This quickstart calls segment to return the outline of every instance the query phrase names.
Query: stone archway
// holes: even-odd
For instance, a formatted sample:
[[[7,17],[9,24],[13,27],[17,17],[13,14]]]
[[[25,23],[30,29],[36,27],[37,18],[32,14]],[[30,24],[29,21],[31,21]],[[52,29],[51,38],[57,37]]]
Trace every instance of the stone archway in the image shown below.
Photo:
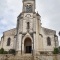
[[[32,49],[32,42],[30,38],[29,37],[25,39],[24,44],[24,52],[27,53],[31,53]]]

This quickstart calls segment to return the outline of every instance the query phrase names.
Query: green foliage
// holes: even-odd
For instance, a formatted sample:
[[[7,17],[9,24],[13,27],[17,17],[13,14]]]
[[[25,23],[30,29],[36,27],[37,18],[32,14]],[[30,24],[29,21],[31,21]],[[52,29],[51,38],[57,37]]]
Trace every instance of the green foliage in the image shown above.
[[[17,52],[13,49],[11,49],[7,52],[6,50],[5,52],[3,48],[0,49],[0,54],[9,54],[7,53],[15,55],[16,53]]]
[[[2,47],[0,50],[0,54],[3,54],[4,53],[4,49]]]
[[[8,52],[6,51],[4,51],[4,54],[8,54]]]
[[[59,54],[60,52],[60,46],[58,48],[59,50]]]
[[[8,52],[6,50],[5,52],[3,48],[0,49],[0,54],[7,54]]]
[[[0,49],[0,54],[9,54],[7,53],[12,54],[16,55],[14,54],[17,52],[13,49],[11,49],[7,52],[6,50],[5,52],[3,48]]]
[[[59,49],[58,48],[54,48],[53,54],[58,54],[59,53]]]
[[[9,52],[9,54],[11,54],[15,55],[16,51],[14,49],[10,49]]]

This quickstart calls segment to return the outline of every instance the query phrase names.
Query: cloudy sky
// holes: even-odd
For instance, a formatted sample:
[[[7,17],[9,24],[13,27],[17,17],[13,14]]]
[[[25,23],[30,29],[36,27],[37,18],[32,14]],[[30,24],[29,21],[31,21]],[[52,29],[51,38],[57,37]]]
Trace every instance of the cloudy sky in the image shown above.
[[[36,13],[38,11],[41,16],[41,18],[42,26],[47,28],[52,29],[57,31],[57,36],[58,34],[58,33],[60,30],[60,0],[36,0]],[[3,32],[5,31],[16,27],[17,20],[17,16],[21,13],[22,9],[22,0],[0,0],[0,37],[1,37]],[[59,39],[60,41],[60,38]]]

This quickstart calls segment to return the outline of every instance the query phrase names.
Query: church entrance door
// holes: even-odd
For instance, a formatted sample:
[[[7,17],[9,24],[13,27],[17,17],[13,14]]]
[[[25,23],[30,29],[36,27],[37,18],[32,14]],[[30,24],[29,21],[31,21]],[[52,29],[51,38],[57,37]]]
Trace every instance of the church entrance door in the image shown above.
[[[24,42],[24,49],[25,53],[31,53],[32,49],[32,43],[30,38],[26,38]]]
[[[32,50],[31,46],[26,46],[26,53],[31,53],[31,48]]]

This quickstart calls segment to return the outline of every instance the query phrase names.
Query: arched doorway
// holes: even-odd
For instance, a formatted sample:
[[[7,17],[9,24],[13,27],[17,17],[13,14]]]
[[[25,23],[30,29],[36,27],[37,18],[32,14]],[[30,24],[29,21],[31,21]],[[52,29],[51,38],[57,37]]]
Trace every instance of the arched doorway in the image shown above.
[[[24,42],[24,49],[25,53],[31,53],[32,49],[32,43],[30,38],[26,38]]]

